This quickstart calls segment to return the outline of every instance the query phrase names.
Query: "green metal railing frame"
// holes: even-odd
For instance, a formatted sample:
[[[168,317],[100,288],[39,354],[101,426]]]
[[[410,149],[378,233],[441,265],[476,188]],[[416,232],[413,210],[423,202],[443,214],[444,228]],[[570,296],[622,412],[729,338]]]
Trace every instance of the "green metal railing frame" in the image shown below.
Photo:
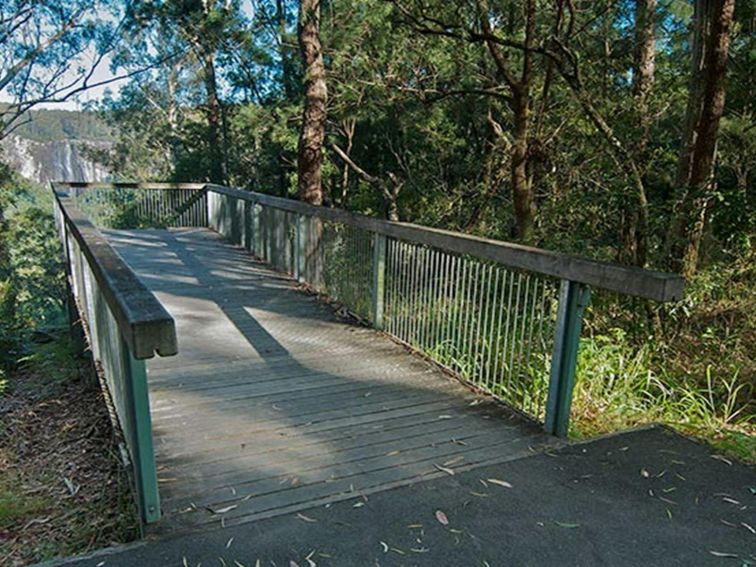
[[[388,237],[453,253],[496,262],[509,269],[521,270],[557,279],[561,282],[553,342],[544,428],[548,434],[565,437],[568,432],[583,314],[590,300],[590,287],[661,302],[677,301],[683,297],[684,280],[681,276],[600,262],[530,247],[405,223],[387,221],[336,209],[312,206],[298,201],[214,185],[207,185],[209,226],[263,259],[270,259],[270,250],[261,248],[262,227],[260,221],[261,207],[266,206],[296,215],[296,228],[293,247],[293,275],[300,281],[304,281],[306,247],[305,224],[311,219],[355,226],[373,234],[372,280],[370,320],[375,328],[382,329],[384,325],[384,310],[386,271],[386,243]],[[240,202],[244,212],[242,218],[220,218],[214,199],[209,197],[214,194],[234,199],[233,214],[237,214]]]
[[[211,184],[159,184],[155,183],[95,184],[69,184],[77,190],[118,188],[139,189],[197,189],[198,195],[207,196],[208,226],[280,269],[291,273],[298,281],[319,287],[322,283],[322,273],[315,276],[321,281],[308,281],[308,259],[319,244],[311,242],[314,227],[326,222],[354,227],[369,232],[372,246],[369,310],[366,314],[374,328],[384,329],[385,324],[388,239],[494,263],[508,269],[555,279],[560,282],[549,373],[544,428],[550,435],[565,436],[568,431],[583,313],[590,300],[590,288],[602,289],[661,302],[676,301],[682,297],[684,281],[680,276],[590,260],[530,247],[405,223],[387,221],[336,209],[312,206],[298,201]],[[227,201],[219,202],[213,195],[227,197]]]
[[[156,355],[169,356],[177,354],[178,348],[174,321],[154,295],[147,289],[113,249],[102,234],[77,207],[72,192],[79,189],[110,188],[119,185],[52,183],[51,188],[54,198],[55,216],[62,246],[62,251],[70,302],[76,309],[69,309],[73,325],[83,322],[94,356],[101,359],[103,370],[109,368],[116,376],[106,377],[106,382],[121,379],[109,392],[120,424],[129,428],[124,432],[133,473],[137,504],[142,522],[146,524],[156,522],[161,514],[153,440],[145,360]],[[166,184],[122,184],[130,188],[168,189],[175,186]],[[203,185],[190,188],[204,189]],[[100,339],[110,342],[100,344]]]

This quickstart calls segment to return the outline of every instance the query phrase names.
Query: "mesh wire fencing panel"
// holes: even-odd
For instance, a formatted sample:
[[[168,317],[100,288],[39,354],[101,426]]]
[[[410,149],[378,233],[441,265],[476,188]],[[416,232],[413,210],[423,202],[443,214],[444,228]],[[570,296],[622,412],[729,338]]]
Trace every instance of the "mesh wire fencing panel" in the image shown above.
[[[322,284],[320,291],[341,303],[354,313],[366,320],[371,317],[373,234],[353,226],[323,221],[319,241],[322,258]]]
[[[483,389],[502,399],[538,420],[544,418],[558,297],[558,282],[549,278],[506,268],[500,265],[423,246],[390,239],[387,247],[385,318],[387,331]]]
[[[97,227],[116,229],[183,227],[200,227],[207,226],[207,195],[203,189],[140,189],[116,187],[118,188],[91,188],[73,193],[77,205],[92,221]]]
[[[381,301],[384,330],[480,387],[538,420],[543,420],[547,397],[559,291],[559,280],[508,268],[500,264],[388,237],[383,263],[385,267],[382,289],[376,293],[378,263],[374,257],[377,239],[383,237],[356,226],[287,211],[229,195],[210,192],[210,225],[233,242],[248,247],[257,256],[279,270],[292,274],[364,319],[373,322],[375,302]]]

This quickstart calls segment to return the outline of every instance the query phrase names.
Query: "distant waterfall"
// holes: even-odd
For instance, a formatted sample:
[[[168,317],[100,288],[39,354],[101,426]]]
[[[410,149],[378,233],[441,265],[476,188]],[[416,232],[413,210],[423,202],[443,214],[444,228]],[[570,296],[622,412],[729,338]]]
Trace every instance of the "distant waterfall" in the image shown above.
[[[38,142],[11,135],[0,142],[0,160],[6,161],[10,166],[23,176],[38,183],[46,183],[52,181],[104,181],[108,179],[109,173],[105,167],[86,158],[83,154],[82,148],[86,145],[97,146],[102,146],[103,142],[91,142],[79,140],[57,140],[45,142]]]

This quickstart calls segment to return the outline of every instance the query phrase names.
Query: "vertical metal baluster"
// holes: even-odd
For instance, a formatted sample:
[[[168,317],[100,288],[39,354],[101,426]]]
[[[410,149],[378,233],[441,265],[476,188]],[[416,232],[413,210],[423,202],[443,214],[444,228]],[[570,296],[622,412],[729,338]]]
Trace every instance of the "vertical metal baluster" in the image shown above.
[[[414,244],[412,258],[413,260],[412,281],[410,297],[410,307],[411,305],[410,316],[411,327],[410,336],[410,344],[415,346],[417,342],[418,328],[418,321],[417,317],[418,305],[418,293],[421,264],[420,257],[421,251],[421,247]]]
[[[456,302],[458,287],[457,273],[458,271],[458,257],[455,255],[450,255],[449,262],[449,278],[447,281],[447,312],[445,317],[443,339],[444,345],[444,350],[449,356],[453,351],[453,324],[456,311]]]
[[[490,264],[482,264],[480,280],[478,286],[480,290],[475,306],[476,316],[475,327],[473,333],[473,338],[471,345],[473,349],[472,354],[473,365],[476,383],[481,384],[482,365],[480,365],[480,357],[483,350],[483,341],[481,333],[482,325],[486,310],[487,298],[490,292]]]
[[[464,309],[464,299],[466,291],[465,279],[467,275],[467,259],[461,256],[457,259],[457,272],[455,278],[457,286],[454,296],[454,310],[450,327],[451,340],[450,344],[452,360],[451,368],[458,370],[462,370],[461,358],[462,352],[460,344],[460,339],[461,335],[460,328],[462,325],[462,316]]]
[[[428,344],[428,320],[430,315],[429,298],[428,292],[430,288],[429,282],[431,273],[431,255],[433,251],[429,248],[423,248],[422,277],[420,281],[420,329],[418,335],[421,349],[427,352]]]
[[[496,347],[494,357],[493,379],[497,387],[494,391],[500,390],[503,386],[502,374],[504,370],[503,367],[503,353],[505,350],[502,331],[506,332],[506,323],[502,330],[502,322],[505,321],[504,314],[506,310],[506,300],[508,288],[507,281],[510,276],[510,272],[502,267],[501,272],[501,287],[497,327],[496,334]]]
[[[543,332],[546,310],[546,306],[548,302],[548,296],[551,290],[550,281],[545,279],[544,278],[542,288],[541,302],[539,313],[539,319],[537,337],[539,351],[538,353],[541,357],[545,355],[544,349]],[[541,419],[545,401],[542,396],[539,395],[537,401],[536,412],[534,415],[539,419]],[[539,370],[543,370],[540,367]]]
[[[386,307],[387,311],[386,314],[387,322],[386,329],[389,334],[396,335],[396,318],[395,297],[396,275],[396,241],[392,238],[387,237],[387,247],[388,251],[387,258],[387,268],[386,273],[388,288]]]
[[[430,307],[431,313],[430,347],[434,352],[438,352],[438,332],[441,315],[442,306],[440,289],[441,287],[441,279],[443,276],[443,269],[444,253],[439,250],[433,249],[434,257],[432,275],[433,273],[433,285],[432,302]]]
[[[400,261],[399,264],[399,272],[400,276],[399,283],[399,292],[397,296],[398,312],[402,314],[399,316],[397,337],[406,342],[407,316],[406,310],[407,300],[407,292],[409,288],[409,275],[407,267],[406,243],[398,240]]]
[[[529,273],[525,275],[525,294],[522,303],[522,313],[520,316],[520,338],[518,342],[517,349],[518,352],[516,361],[517,363],[517,370],[515,375],[518,382],[518,390],[521,394],[523,381],[522,375],[523,355],[523,351],[525,347],[525,339],[526,327],[528,323],[527,318],[528,301],[530,292],[531,282],[531,275]],[[521,398],[519,401],[521,406],[523,401]]]
[[[487,311],[487,323],[484,334],[488,345],[488,349],[487,356],[484,363],[484,375],[483,380],[490,392],[492,390],[491,375],[491,364],[494,348],[495,350],[494,329],[497,312],[499,312],[501,307],[497,303],[500,275],[501,271],[498,266],[493,267],[494,281],[494,288],[490,304]]]
[[[512,324],[508,334],[509,343],[508,347],[510,352],[508,371],[509,369],[509,374],[507,382],[507,398],[511,393],[512,382],[514,375],[514,355],[516,340],[517,323],[519,315],[519,308],[522,285],[522,273],[517,273],[517,290],[515,294],[515,305],[513,313]]]
[[[479,314],[477,304],[479,300],[481,289],[480,282],[481,262],[475,259],[474,264],[474,275],[471,280],[471,289],[472,293],[469,305],[469,314],[466,326],[469,328],[466,330],[467,340],[465,354],[471,365],[470,378],[473,378],[475,365],[473,360],[474,348],[474,334],[476,322]]]
[[[526,344],[525,365],[525,370],[527,382],[527,387],[530,394],[530,404],[529,408],[523,408],[527,412],[531,412],[532,408],[534,388],[533,379],[533,375],[531,371],[530,363],[532,348],[533,333],[536,325],[535,322],[535,315],[538,296],[538,291],[540,280],[538,277],[534,277],[534,282],[532,296],[532,302],[528,326],[528,336]]]

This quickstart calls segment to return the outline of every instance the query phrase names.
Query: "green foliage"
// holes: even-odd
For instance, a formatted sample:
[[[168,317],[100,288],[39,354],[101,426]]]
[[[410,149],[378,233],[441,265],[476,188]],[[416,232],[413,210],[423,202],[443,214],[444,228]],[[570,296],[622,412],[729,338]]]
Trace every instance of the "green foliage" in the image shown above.
[[[62,310],[65,298],[63,273],[60,257],[60,246],[55,230],[50,198],[45,189],[29,186],[9,174],[4,180],[0,180],[0,221],[4,225],[0,235],[0,348],[0,367],[5,369],[14,365],[24,353],[34,332],[45,331],[61,325],[63,318]]]
[[[42,498],[26,496],[22,493],[17,486],[8,485],[5,481],[0,484],[0,529],[4,529],[20,522],[25,519],[30,519],[35,514],[47,508],[47,504]]]

